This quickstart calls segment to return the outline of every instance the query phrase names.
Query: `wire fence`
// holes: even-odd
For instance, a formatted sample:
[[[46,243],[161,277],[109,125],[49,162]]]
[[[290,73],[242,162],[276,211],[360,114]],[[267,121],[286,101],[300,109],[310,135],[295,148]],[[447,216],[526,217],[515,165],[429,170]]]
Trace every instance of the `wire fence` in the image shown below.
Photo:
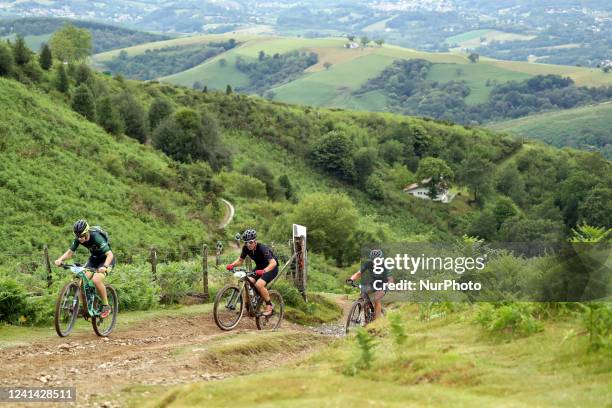
[[[197,246],[181,246],[176,249],[159,249],[153,246],[146,250],[140,249],[127,253],[112,250],[116,257],[116,265],[114,269],[120,273],[122,265],[146,265],[150,269],[152,281],[157,281],[159,269],[177,262],[196,262],[202,274],[202,281],[201,293],[192,294],[205,300],[209,299],[209,272],[223,272],[226,265],[236,260],[239,256],[241,247],[237,241],[218,242],[214,244],[204,244]],[[4,269],[30,276],[49,288],[58,280],[65,280],[65,275],[58,268],[54,268],[54,260],[50,253],[49,248],[45,245],[40,252],[18,254],[18,253],[5,254]],[[269,246],[278,259],[279,266],[290,280],[295,278],[295,266],[292,242],[288,241],[284,243],[270,243]],[[253,270],[252,260],[247,257],[244,264],[248,270]],[[83,257],[79,254],[74,256],[74,261],[78,262]]]

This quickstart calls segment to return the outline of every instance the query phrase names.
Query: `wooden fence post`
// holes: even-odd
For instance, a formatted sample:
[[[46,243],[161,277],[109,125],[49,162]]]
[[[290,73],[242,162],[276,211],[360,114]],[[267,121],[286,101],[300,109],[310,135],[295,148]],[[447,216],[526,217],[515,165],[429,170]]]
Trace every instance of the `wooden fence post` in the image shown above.
[[[208,276],[208,256],[207,245],[203,243],[202,250],[202,254],[203,286],[203,291],[204,301],[208,301],[209,297]]]
[[[150,260],[151,264],[152,280],[154,281],[156,280],[157,262],[157,252],[155,247],[151,247],[150,252]]]
[[[45,265],[47,272],[47,288],[51,287],[52,283],[52,274],[51,267],[48,250],[48,246],[45,244],[43,248]]]

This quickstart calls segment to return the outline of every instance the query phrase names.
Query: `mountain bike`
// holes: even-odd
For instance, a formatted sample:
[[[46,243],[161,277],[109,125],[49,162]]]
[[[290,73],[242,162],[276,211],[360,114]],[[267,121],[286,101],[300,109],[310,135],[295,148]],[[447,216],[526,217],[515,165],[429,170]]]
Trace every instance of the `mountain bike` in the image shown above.
[[[108,299],[111,310],[110,314],[105,318],[100,317],[102,306],[102,300],[98,293],[92,280],[86,277],[86,271],[96,272],[95,269],[82,266],[78,264],[72,265],[62,265],[62,268],[70,270],[74,275],[74,280],[66,284],[62,289],[56,302],[54,322],[57,334],[61,337],[68,336],[72,330],[77,319],[79,312],[80,294],[84,292],[85,305],[83,305],[86,321],[90,316],[94,332],[99,336],[104,337],[109,335],[115,327],[118,310],[118,297],[115,289],[112,285],[105,284]]]
[[[245,269],[241,268],[234,268],[234,275],[238,280],[238,284],[229,284],[220,289],[215,298],[213,313],[215,322],[220,329],[227,331],[234,329],[237,326],[246,310],[249,316],[255,318],[257,328],[260,330],[275,330],[280,326],[284,313],[284,302],[280,293],[275,290],[269,290],[270,297],[274,307],[272,314],[268,317],[263,314],[266,304],[259,294],[254,285],[249,281],[248,277],[255,277],[255,273],[247,273]]]
[[[375,320],[375,309],[368,295],[362,290],[359,298],[352,305],[347,318],[346,327],[346,333],[358,327],[363,327]],[[361,288],[361,285],[351,282],[351,287]]]

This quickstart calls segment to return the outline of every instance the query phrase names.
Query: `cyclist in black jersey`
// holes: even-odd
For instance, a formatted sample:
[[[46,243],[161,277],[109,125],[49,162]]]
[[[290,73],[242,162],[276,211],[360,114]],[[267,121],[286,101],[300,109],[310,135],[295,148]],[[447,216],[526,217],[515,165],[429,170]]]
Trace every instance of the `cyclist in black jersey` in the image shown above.
[[[232,270],[234,267],[242,265],[248,255],[254,261],[256,266],[254,272],[257,276],[248,278],[254,285],[266,303],[266,309],[262,315],[267,316],[272,314],[274,305],[272,304],[269,293],[265,285],[269,283],[278,275],[278,261],[270,248],[263,244],[256,242],[257,235],[255,230],[251,229],[247,229],[241,236],[241,240],[245,242],[240,255],[238,259],[226,266],[226,270]]]
[[[361,278],[362,283],[361,288],[362,292],[367,294],[374,305],[375,311],[375,317],[378,318],[382,315],[382,298],[386,295],[386,290],[375,290],[375,286],[380,287],[380,283],[392,283],[394,280],[387,269],[385,267],[382,274],[375,274],[373,271],[373,265],[374,259],[383,257],[383,252],[379,249],[374,249],[370,251],[369,260],[363,263],[360,269],[351,276],[347,281],[348,284],[352,284],[352,282]],[[378,286],[374,283],[379,283]]]

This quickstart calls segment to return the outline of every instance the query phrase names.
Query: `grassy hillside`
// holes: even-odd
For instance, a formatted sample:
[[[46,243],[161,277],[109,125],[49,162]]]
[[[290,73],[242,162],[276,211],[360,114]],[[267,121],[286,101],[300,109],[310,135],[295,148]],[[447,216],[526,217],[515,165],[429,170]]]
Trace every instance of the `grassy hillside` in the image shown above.
[[[0,233],[4,238],[0,244],[0,256],[29,253],[40,250],[43,243],[49,244],[52,255],[67,248],[71,236],[71,226],[75,219],[84,217],[96,225],[103,225],[111,234],[112,243],[121,255],[147,249],[152,245],[176,251],[181,247],[198,245],[210,237],[211,225],[200,220],[216,216],[208,209],[199,205],[196,197],[180,191],[176,167],[171,160],[151,148],[126,137],[113,137],[96,125],[85,120],[63,104],[61,95],[55,94],[51,96],[31,90],[14,81],[0,78],[0,134],[0,193],[2,197]]]
[[[499,131],[503,131],[530,138],[542,140],[549,144],[559,147],[569,146],[584,149],[601,151],[608,159],[612,159],[612,103],[602,103],[602,104],[528,116],[523,118],[490,124],[490,128]]]
[[[612,77],[606,75],[600,70],[576,67],[494,60],[482,57],[478,64],[470,64],[465,55],[456,53],[428,53],[390,45],[353,49],[343,48],[346,40],[338,38],[312,39],[240,35],[219,35],[197,36],[141,45],[124,49],[132,56],[152,49],[175,45],[205,43],[233,37],[242,45],[189,70],[163,78],[162,80],[190,87],[198,80],[212,89],[224,89],[227,84],[237,87],[244,85],[247,77],[234,68],[235,57],[256,58],[261,49],[268,55],[298,50],[318,53],[319,63],[307,69],[301,77],[293,81],[271,89],[276,100],[329,107],[355,108],[376,111],[384,110],[384,99],[376,95],[369,97],[349,95],[368,79],[376,76],[396,59],[407,59],[422,58],[435,63],[430,79],[443,82],[454,80],[466,80],[472,92],[465,102],[473,104],[485,101],[491,88],[486,86],[487,81],[501,83],[511,80],[517,80],[540,74],[557,74],[573,78],[577,85],[599,86],[612,84]],[[118,55],[120,49],[96,55],[93,60],[98,66],[106,60]],[[218,62],[223,58],[228,63],[222,67]],[[333,64],[327,69],[323,68],[326,62]],[[457,74],[459,68],[462,74]]]
[[[445,406],[468,407],[480,406],[563,407],[586,407],[605,406],[609,404],[609,382],[610,360],[600,354],[587,352],[587,339],[577,318],[555,319],[543,322],[543,332],[524,338],[515,338],[507,332],[491,337],[473,323],[475,308],[453,313],[444,312],[418,320],[419,312],[415,306],[401,308],[400,326],[407,336],[403,344],[397,345],[389,322],[377,321],[368,329],[373,335],[374,342],[372,367],[352,370],[360,361],[360,351],[355,338],[341,339],[305,360],[261,373],[187,385],[162,387],[144,386],[127,389],[120,395],[129,400],[129,406],[157,407],[227,406],[246,407],[254,403],[280,407],[341,406],[406,407]],[[253,382],[267,385],[263,387],[253,387]]]

